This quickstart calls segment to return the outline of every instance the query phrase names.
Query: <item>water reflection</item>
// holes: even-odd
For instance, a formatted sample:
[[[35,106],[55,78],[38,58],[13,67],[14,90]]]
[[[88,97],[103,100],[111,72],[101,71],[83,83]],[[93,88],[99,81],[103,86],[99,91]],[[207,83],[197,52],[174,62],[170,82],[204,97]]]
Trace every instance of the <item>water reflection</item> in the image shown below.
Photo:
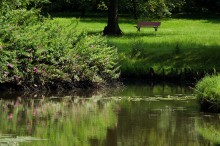
[[[159,96],[164,97],[170,95],[177,95],[179,96],[183,94],[187,95],[191,95],[193,92],[189,87],[185,85],[166,83],[158,83],[160,84],[149,82],[151,83],[147,82],[138,80],[130,80],[126,82],[126,85],[128,85],[124,87],[122,91],[121,91],[116,94],[122,96],[139,97],[144,97]]]
[[[132,146],[145,145],[162,145],[160,146],[173,145],[177,146],[180,145],[186,145],[190,146],[195,145],[202,145],[206,142],[202,139],[198,139],[198,135],[195,129],[194,125],[194,121],[198,116],[198,112],[196,112],[196,108],[198,108],[197,104],[193,101],[184,102],[176,101],[161,101],[159,102],[150,102],[140,103],[126,102],[122,103],[122,110],[119,116],[118,125],[121,130],[119,135],[121,143],[120,145]],[[122,122],[126,120],[128,122]]]
[[[88,101],[84,100],[76,100],[69,98],[63,98],[62,101],[56,102],[51,100],[45,99],[38,100],[28,99],[24,100],[19,98],[15,100],[0,100],[0,107],[1,110],[0,115],[0,129],[1,133],[8,134],[8,133],[13,134],[19,136],[27,136],[36,137],[40,140],[32,143],[31,145],[36,145],[40,146],[44,145],[59,146],[64,145],[69,146],[73,145],[76,146],[80,145],[85,146],[90,145],[90,141],[98,139],[100,144],[104,142],[108,128],[111,129],[117,124],[117,118],[114,109],[115,109],[113,104],[111,101],[105,102],[100,101],[98,102],[92,99]],[[21,143],[21,145],[30,145],[30,143]],[[40,139],[47,139],[47,141],[41,141]]]
[[[74,91],[54,93],[34,93],[30,94],[14,93],[7,93],[1,94],[0,107],[0,144],[10,143],[14,141],[20,145],[27,145],[40,146],[44,145],[51,146],[143,146],[179,146],[216,145],[220,143],[219,135],[220,128],[218,124],[220,121],[218,114],[208,114],[199,112],[199,106],[196,100],[192,98],[193,94],[192,90],[183,86],[157,85],[153,86],[149,84],[132,83],[125,87],[117,89],[104,90],[100,90],[89,92],[89,90],[79,93]],[[6,134],[8,139],[4,138]]]
[[[209,141],[209,145],[220,145],[220,127],[219,123],[220,119],[219,115],[215,114],[202,114],[204,115],[200,118],[202,119],[197,119],[195,123],[196,131],[205,139]]]

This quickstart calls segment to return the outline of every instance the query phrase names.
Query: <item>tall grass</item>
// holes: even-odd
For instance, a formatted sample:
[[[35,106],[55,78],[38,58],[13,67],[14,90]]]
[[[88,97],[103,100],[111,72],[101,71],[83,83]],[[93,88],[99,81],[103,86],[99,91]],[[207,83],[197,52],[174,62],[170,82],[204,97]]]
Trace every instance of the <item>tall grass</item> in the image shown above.
[[[209,111],[219,112],[220,110],[220,75],[216,76],[207,76],[197,83],[196,88],[197,93],[197,97],[201,105],[202,110]]]

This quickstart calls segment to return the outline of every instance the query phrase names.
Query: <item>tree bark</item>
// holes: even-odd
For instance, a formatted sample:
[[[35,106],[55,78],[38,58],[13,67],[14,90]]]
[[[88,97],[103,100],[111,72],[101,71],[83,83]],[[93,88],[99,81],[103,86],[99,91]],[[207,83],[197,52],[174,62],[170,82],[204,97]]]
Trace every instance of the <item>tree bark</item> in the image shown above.
[[[120,28],[119,29],[118,20],[118,0],[109,0],[108,11],[108,23],[107,25],[104,29],[103,33],[105,34],[103,35],[122,35],[122,32]]]

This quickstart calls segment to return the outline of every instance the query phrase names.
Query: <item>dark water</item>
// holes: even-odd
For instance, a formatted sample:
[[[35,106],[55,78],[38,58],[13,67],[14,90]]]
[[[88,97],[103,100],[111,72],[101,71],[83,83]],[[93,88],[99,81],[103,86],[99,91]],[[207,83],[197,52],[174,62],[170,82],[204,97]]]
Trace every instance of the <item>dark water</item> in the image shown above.
[[[189,87],[167,84],[154,85],[141,82],[128,82],[126,87],[94,91],[85,90],[76,92],[71,91],[67,92],[47,93],[0,93],[1,98],[0,103],[0,145],[23,145],[40,146],[44,145],[53,146],[195,146],[202,145],[200,146],[216,145],[220,144],[220,119],[218,114],[203,113],[199,111],[199,106],[194,96],[193,92]]]

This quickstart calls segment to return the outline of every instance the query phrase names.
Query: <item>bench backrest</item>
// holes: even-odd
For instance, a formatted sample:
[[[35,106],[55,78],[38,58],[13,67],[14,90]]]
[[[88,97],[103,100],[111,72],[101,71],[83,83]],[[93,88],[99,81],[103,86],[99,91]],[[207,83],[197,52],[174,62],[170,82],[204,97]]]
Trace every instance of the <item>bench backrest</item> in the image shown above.
[[[161,25],[161,22],[139,22],[138,25],[139,27],[146,26],[150,26],[157,27]]]

